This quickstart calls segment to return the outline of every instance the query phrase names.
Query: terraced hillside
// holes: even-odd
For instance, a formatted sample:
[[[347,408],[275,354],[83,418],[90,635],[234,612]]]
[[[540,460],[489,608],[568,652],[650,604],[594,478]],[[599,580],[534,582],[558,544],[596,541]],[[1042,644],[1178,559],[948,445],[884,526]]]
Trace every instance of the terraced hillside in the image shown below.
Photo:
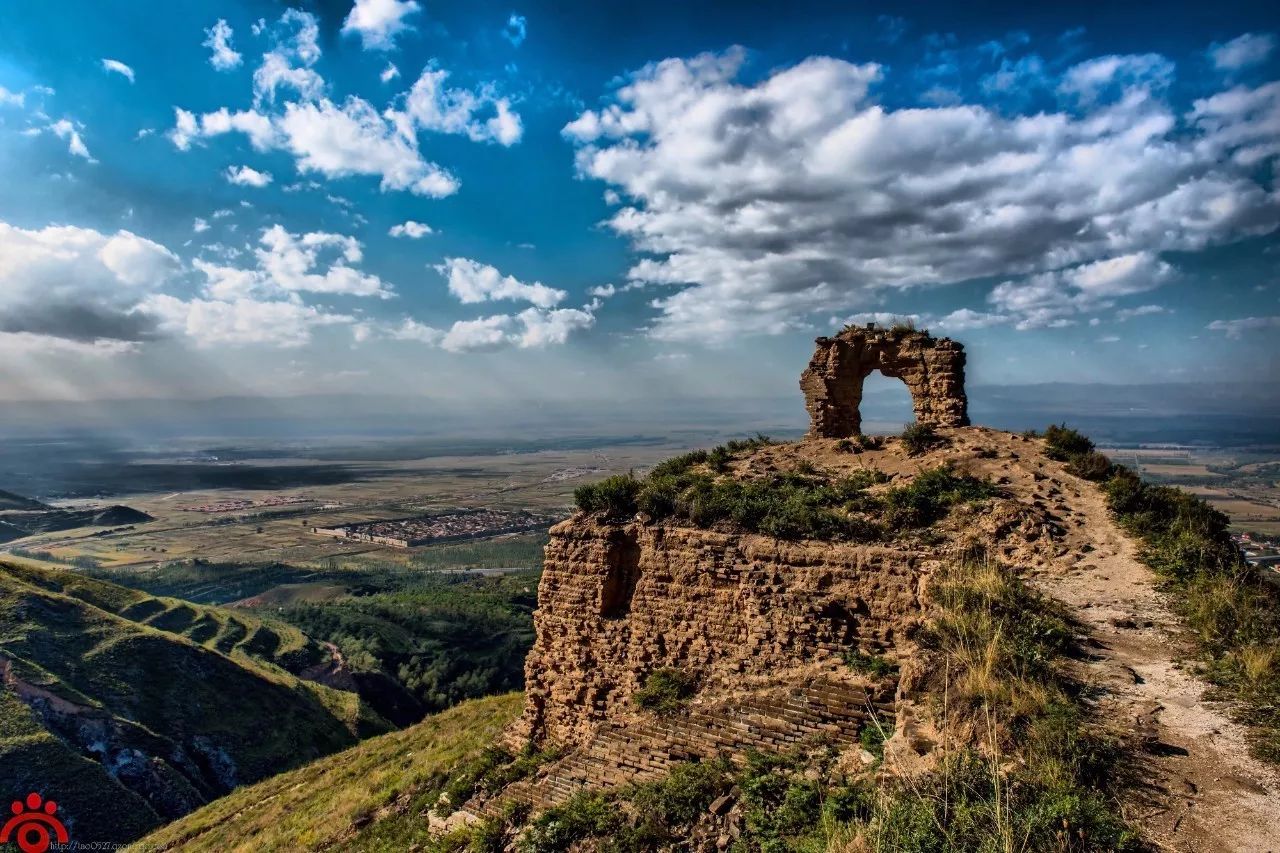
[[[387,724],[354,695],[294,675],[335,676],[329,652],[300,632],[240,614],[151,596],[61,570],[47,570],[0,563],[0,788],[39,791],[59,802],[59,811],[78,841],[128,841],[235,788],[354,744],[358,738],[387,730]]]

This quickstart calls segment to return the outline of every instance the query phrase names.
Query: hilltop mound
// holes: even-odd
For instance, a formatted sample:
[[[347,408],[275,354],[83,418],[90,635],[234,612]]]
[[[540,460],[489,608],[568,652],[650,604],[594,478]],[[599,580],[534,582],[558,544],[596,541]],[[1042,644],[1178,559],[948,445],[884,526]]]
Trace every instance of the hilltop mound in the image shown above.
[[[37,534],[87,527],[115,527],[145,523],[155,520],[148,513],[123,505],[69,510],[52,507],[8,493],[0,492],[0,543]]]
[[[0,720],[0,788],[54,792],[77,841],[129,841],[148,829],[188,812],[238,786],[354,744],[359,736],[387,730],[386,724],[366,710],[355,695],[305,681],[287,670],[326,669],[329,653],[295,630],[269,625],[251,617],[151,596],[68,572],[0,564]]]

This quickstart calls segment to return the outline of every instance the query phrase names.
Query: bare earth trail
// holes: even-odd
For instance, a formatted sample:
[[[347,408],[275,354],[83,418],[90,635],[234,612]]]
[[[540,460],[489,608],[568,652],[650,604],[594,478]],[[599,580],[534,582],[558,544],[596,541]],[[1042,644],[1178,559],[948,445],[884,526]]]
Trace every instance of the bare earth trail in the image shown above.
[[[1063,517],[1068,551],[1033,577],[1044,592],[1069,605],[1094,642],[1083,676],[1101,690],[1102,715],[1134,731],[1146,745],[1147,765],[1137,769],[1146,793],[1127,806],[1132,820],[1145,828],[1151,841],[1173,851],[1280,851],[1280,772],[1250,756],[1244,727],[1230,720],[1222,706],[1203,699],[1207,685],[1190,672],[1190,644],[1156,587],[1156,575],[1139,561],[1137,545],[1111,521],[1104,499],[1097,486],[1057,472],[1036,484],[1037,496]],[[1062,572],[1063,562],[1077,561],[1067,574]]]

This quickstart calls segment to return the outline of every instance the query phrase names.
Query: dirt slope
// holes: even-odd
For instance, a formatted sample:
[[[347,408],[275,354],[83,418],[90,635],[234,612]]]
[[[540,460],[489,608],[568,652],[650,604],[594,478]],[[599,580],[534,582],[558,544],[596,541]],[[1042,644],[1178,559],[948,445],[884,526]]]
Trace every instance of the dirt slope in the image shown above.
[[[1113,523],[1098,486],[1067,473],[1064,464],[1043,457],[1039,441],[985,428],[942,429],[950,444],[920,457],[906,457],[896,447],[852,457],[837,451],[833,442],[821,440],[763,452],[752,463],[781,462],[768,457],[796,454],[824,467],[873,466],[890,473],[908,473],[948,460],[995,479],[1020,501],[1044,508],[1063,530],[1060,538],[999,556],[1028,567],[1039,588],[1070,606],[1091,637],[1093,660],[1084,665],[1083,680],[1099,689],[1104,716],[1115,721],[1120,735],[1136,735],[1148,744],[1142,766],[1134,768],[1141,781],[1138,797],[1128,806],[1136,823],[1145,828],[1154,844],[1175,851],[1280,851],[1280,771],[1249,756],[1245,729],[1230,719],[1224,706],[1204,699],[1208,685],[1193,674],[1193,649],[1158,589],[1156,575],[1139,561],[1137,544]]]
[[[1108,716],[1137,730],[1150,743],[1144,777],[1149,787],[1144,801],[1133,804],[1135,821],[1145,827],[1152,841],[1176,851],[1279,851],[1280,843],[1280,773],[1249,756],[1244,728],[1228,719],[1222,707],[1203,698],[1207,685],[1190,673],[1191,648],[1155,585],[1155,575],[1137,559],[1136,544],[1112,523],[1097,487],[1065,477],[1064,488],[1069,504],[1088,518],[1088,523],[1073,529],[1068,540],[1078,561],[1070,573],[1044,572],[1039,579],[1044,590],[1075,608],[1079,619],[1094,635],[1096,660],[1088,665],[1090,680],[1107,690],[1102,700]]]

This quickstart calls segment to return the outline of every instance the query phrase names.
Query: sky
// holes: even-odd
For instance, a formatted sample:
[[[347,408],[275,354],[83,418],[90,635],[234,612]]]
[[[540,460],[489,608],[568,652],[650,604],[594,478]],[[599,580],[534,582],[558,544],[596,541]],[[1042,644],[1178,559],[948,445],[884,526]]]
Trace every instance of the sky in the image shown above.
[[[492,401],[747,397],[791,392],[817,337],[853,323],[903,318],[966,343],[972,383],[1275,381],[1280,374],[1280,17],[1272,4],[720,3],[582,3],[394,0],[0,3],[0,400],[371,393]]]

